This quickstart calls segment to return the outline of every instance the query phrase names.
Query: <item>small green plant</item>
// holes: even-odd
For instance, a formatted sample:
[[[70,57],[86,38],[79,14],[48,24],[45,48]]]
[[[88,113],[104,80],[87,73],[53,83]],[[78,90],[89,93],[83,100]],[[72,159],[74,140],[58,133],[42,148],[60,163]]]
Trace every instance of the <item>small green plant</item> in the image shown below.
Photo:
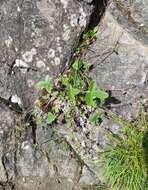
[[[148,188],[145,189],[146,175],[146,167],[144,159],[143,140],[143,139],[145,132],[148,128],[148,122],[143,118],[145,117],[140,117],[140,119],[134,122],[128,123],[124,122],[123,135],[123,137],[119,140],[117,145],[104,153],[103,155],[104,165],[103,172],[103,176],[108,179],[112,190],[145,190]]]
[[[84,33],[82,37],[81,42],[79,46],[76,50],[76,54],[81,55],[82,55],[85,50],[89,44],[93,43],[96,39],[97,38],[97,34],[98,28],[96,27],[93,28]]]
[[[36,84],[36,88],[37,88],[41,91],[38,103],[39,107],[41,111],[38,117],[39,122],[46,120],[48,124],[51,124],[59,119],[57,118],[63,116],[62,121],[66,122],[69,127],[73,125],[76,121],[77,123],[78,117],[83,117],[90,117],[89,122],[96,124],[101,116],[99,109],[99,106],[103,104],[106,98],[108,98],[108,93],[104,90],[98,88],[96,82],[88,77],[90,65],[85,61],[81,58],[84,51],[92,40],[96,38],[97,28],[93,28],[85,33],[83,35],[79,48],[74,57],[74,61],[72,62],[71,67],[64,72],[56,81],[52,80],[50,76],[46,76],[45,80],[40,81]],[[91,113],[87,114],[84,108],[88,108],[93,110]],[[61,107],[64,106],[64,108]]]
[[[96,107],[97,103],[96,100],[99,99],[100,101],[104,101],[108,96],[108,92],[107,94],[104,90],[97,89],[97,86],[95,81],[93,80],[92,80],[89,85],[88,88],[88,89],[85,96],[85,100],[87,105],[91,106]]]
[[[91,114],[90,118],[90,122],[94,123],[95,124],[98,120],[101,115],[98,110],[100,105],[104,102],[108,95],[104,90],[100,89],[97,88],[97,84],[94,80],[90,80],[87,76],[89,68],[89,65],[84,61],[80,59],[76,59],[72,65],[71,69],[66,73],[60,76],[59,80],[55,84],[49,76],[46,76],[45,80],[41,81],[36,84],[36,87],[41,90],[45,90],[44,94],[40,97],[41,104],[44,108],[41,110],[46,110],[47,114],[47,123],[49,124],[53,123],[60,114],[58,114],[62,111],[60,105],[62,103],[65,101],[65,104],[67,104],[67,108],[64,112],[64,117],[69,127],[72,125],[72,120],[73,116],[75,113],[79,113],[79,114],[82,118],[84,114],[83,112],[84,112],[81,108],[82,105],[91,107],[95,109],[95,112]]]
[[[92,39],[96,38],[98,28],[96,27],[92,29],[91,29],[83,35],[83,41],[91,40]]]

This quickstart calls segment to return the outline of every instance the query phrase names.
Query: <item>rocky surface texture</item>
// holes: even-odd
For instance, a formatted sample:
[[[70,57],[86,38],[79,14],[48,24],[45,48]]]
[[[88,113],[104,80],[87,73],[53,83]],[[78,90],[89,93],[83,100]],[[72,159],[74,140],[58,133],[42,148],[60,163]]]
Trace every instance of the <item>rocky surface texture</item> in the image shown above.
[[[59,143],[51,140],[52,131],[47,128],[35,125],[28,113],[32,110],[36,96],[36,91],[34,87],[35,83],[44,77],[47,73],[56,78],[68,64],[74,51],[78,44],[80,35],[85,29],[89,22],[91,15],[94,11],[95,4],[91,0],[87,1],[69,0],[2,0],[0,3],[0,88],[0,175],[0,189],[50,189],[62,189],[67,190],[75,188],[79,189],[81,185],[78,185],[79,179],[81,175],[82,166],[72,155],[71,151],[67,151],[63,152],[63,146]],[[40,148],[39,148],[43,144],[47,149]],[[36,147],[38,143],[40,146]]]
[[[93,79],[96,79],[99,86],[106,89],[110,92],[110,99],[105,103],[110,107],[127,118],[136,117],[138,112],[139,107],[139,103],[144,102],[148,95],[148,88],[147,84],[148,80],[148,17],[148,10],[147,12],[148,5],[148,1],[141,1],[137,0],[133,1],[116,0],[110,3],[107,9],[104,17],[99,25],[99,30],[97,36],[97,40],[94,44],[90,46],[87,52],[85,57],[87,61],[93,65],[93,68],[90,75]]]
[[[21,105],[25,109],[30,107],[32,99],[31,97],[36,94],[33,89],[35,83],[48,73],[52,74],[56,78],[68,63],[77,44],[81,33],[86,27],[89,21],[90,14],[92,13],[93,5],[92,6],[83,1],[73,1],[61,0],[53,1],[43,0],[39,1],[25,0],[9,0],[9,1],[0,1],[0,25],[1,29],[0,34],[0,58],[1,62],[0,71],[1,76],[0,83],[0,95],[3,97]]]
[[[98,22],[106,5],[105,1],[89,0],[2,0],[0,3],[0,190],[38,190],[99,190],[100,186],[100,169],[98,166],[99,156],[99,152],[107,147],[112,141],[108,132],[120,133],[120,126],[107,119],[104,120],[101,126],[92,126],[90,125],[78,127],[74,132],[69,129],[65,130],[64,126],[59,129],[57,135],[51,128],[44,126],[37,126],[30,115],[37,93],[33,85],[48,73],[56,78],[70,62],[73,53],[78,44],[81,33],[85,30],[91,19],[92,25]],[[136,117],[138,112],[140,103],[146,102],[148,90],[147,88],[148,54],[148,2],[143,0],[128,1],[126,0],[114,0],[109,2],[104,15],[99,24],[99,28],[96,42],[89,46],[84,58],[93,66],[90,76],[94,79],[96,79],[99,86],[110,91],[110,98],[106,103],[106,105],[127,118]]]

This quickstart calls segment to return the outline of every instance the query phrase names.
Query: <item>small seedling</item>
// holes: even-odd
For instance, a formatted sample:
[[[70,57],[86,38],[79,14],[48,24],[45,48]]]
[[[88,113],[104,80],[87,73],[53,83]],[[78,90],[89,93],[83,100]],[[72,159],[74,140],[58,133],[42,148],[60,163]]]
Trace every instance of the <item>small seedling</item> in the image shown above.
[[[96,38],[97,33],[98,29],[96,26],[95,28],[91,29],[86,33],[83,35],[83,39],[84,41],[91,40],[95,38]]]

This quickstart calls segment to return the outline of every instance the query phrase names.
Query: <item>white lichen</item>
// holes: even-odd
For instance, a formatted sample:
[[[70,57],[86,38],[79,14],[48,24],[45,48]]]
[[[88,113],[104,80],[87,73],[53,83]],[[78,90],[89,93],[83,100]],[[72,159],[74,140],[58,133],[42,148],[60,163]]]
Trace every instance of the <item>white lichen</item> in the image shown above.
[[[21,146],[21,147],[23,150],[27,150],[31,148],[28,142],[29,141],[24,141]]]
[[[0,135],[3,135],[4,133],[4,132],[1,128],[0,130]]]
[[[55,56],[55,50],[53,49],[49,49],[48,54],[48,58],[54,58]]]
[[[86,13],[84,12],[82,6],[79,11],[80,11],[81,14],[79,18],[79,24],[81,27],[85,27],[87,23],[86,20]]]
[[[57,37],[56,40],[59,44],[60,41],[60,37]]]
[[[12,94],[11,101],[11,102],[16,103],[20,104],[19,105],[23,104],[21,103],[21,99],[17,96],[17,94],[13,95]]]
[[[12,43],[13,40],[10,35],[6,41],[5,39],[5,43],[7,47],[10,47]]]
[[[32,38],[36,35],[35,32],[32,32],[31,35]]]
[[[31,51],[26,51],[22,56],[25,62],[29,63],[32,62],[33,58],[33,54],[34,55]]]
[[[14,67],[16,67],[20,68],[21,72],[25,74],[26,73],[28,68],[29,68],[28,64],[23,61],[19,59],[16,59]]]
[[[57,47],[57,50],[60,52],[58,53],[62,53],[62,47]]]
[[[27,80],[28,87],[30,87],[34,86],[34,81],[30,79]]]
[[[68,6],[68,4],[69,0],[61,0],[62,5],[63,3],[63,7],[65,10]]]
[[[70,23],[72,27],[74,27],[78,25],[78,18],[76,14],[72,14],[70,19]]]
[[[21,12],[21,11],[20,7],[17,7],[17,11],[20,12]]]
[[[69,26],[64,24],[63,27],[64,32],[62,36],[64,41],[68,41],[70,38],[70,30]]]
[[[37,54],[37,50],[34,48],[32,48],[31,51],[32,54],[35,55]]]
[[[18,52],[18,48],[16,47],[15,46],[15,51]]]
[[[16,59],[14,67],[18,67],[29,68],[28,64],[23,61],[20,59]]]
[[[45,64],[42,60],[39,60],[39,62],[38,60],[36,64],[37,68],[42,69],[44,69],[46,65]]]
[[[36,53],[36,49],[34,48],[32,48],[31,51],[26,51],[22,56],[24,60],[24,61],[30,63],[28,62],[32,62],[33,58],[33,57]]]
[[[59,57],[55,57],[54,62],[56,66],[59,65],[60,65],[60,58]]]

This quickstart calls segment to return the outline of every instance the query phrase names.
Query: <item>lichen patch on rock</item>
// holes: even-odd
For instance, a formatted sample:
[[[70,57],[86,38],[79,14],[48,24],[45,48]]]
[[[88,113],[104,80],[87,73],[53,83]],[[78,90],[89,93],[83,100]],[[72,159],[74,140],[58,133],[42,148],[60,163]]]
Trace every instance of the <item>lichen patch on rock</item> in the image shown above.
[[[65,9],[68,7],[69,0],[61,0],[61,2],[63,6],[64,10]]]

